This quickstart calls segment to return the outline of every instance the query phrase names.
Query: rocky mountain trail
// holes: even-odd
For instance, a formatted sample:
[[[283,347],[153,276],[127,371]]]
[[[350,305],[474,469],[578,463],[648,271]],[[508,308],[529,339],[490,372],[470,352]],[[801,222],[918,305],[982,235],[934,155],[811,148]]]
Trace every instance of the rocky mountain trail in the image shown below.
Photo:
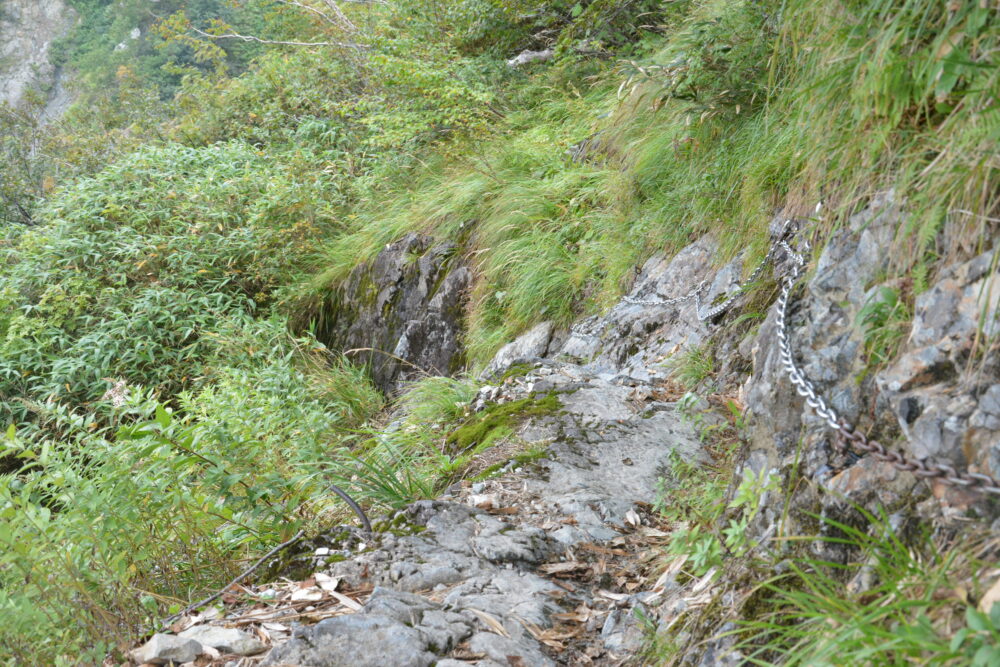
[[[258,655],[200,655],[194,665],[482,665],[622,664],[640,653],[647,628],[639,617],[679,589],[670,576],[657,579],[669,528],[652,508],[670,474],[672,456],[690,461],[710,459],[693,426],[677,410],[678,393],[659,364],[666,348],[686,339],[674,329],[688,326],[673,310],[656,313],[623,302],[602,319],[593,318],[556,338],[549,324],[532,331],[499,353],[488,373],[508,377],[484,386],[470,408],[477,411],[514,401],[556,397],[559,409],[527,418],[517,429],[515,441],[541,454],[532,462],[510,461],[498,475],[480,482],[455,485],[439,500],[418,502],[377,522],[371,537],[354,528],[337,528],[297,545],[292,570],[303,576],[276,583],[236,587],[225,596],[226,611],[217,618],[187,617],[171,627],[185,637],[202,627],[235,628],[264,643],[268,650]],[[670,262],[649,262],[635,291],[669,287],[657,283],[687,275],[686,262],[697,262],[695,249]],[[598,340],[590,363],[578,364],[583,340]],[[169,657],[141,649],[132,657],[163,665]],[[172,648],[159,634],[150,643]],[[623,355],[628,338],[637,350]]]
[[[841,518],[860,510],[898,512],[925,498],[918,511],[941,521],[989,511],[988,497],[959,487],[924,482],[870,456],[839,454],[826,424],[806,410],[779,359],[776,305],[768,304],[759,327],[716,326],[705,314],[740,288],[743,257],[713,271],[716,244],[704,237],[669,259],[654,256],[638,271],[632,291],[604,315],[589,317],[566,331],[543,322],[501,350],[482,376],[483,385],[468,408],[474,414],[519,401],[557,401],[557,409],[537,411],[521,421],[514,438],[485,456],[500,472],[479,482],[457,484],[438,500],[417,502],[377,523],[373,536],[344,526],[298,544],[288,579],[229,592],[226,611],[217,618],[189,617],[172,628],[181,634],[205,626],[236,628],[261,642],[259,655],[199,657],[192,664],[247,665],[606,665],[642,663],[650,632],[669,633],[690,665],[742,664],[732,633],[758,581],[739,559],[693,573],[682,555],[671,562],[665,549],[674,528],[652,504],[672,502],[673,461],[712,465],[715,454],[703,433],[726,424],[726,417],[670,379],[678,352],[707,347],[725,358],[705,392],[715,402],[746,409],[750,441],[741,452],[728,494],[740,479],[762,480],[744,527],[742,547],[778,563],[790,547],[773,536],[806,533],[817,515]],[[837,410],[871,432],[891,434],[896,427],[913,440],[890,440],[912,457],[925,449],[955,463],[995,474],[998,443],[995,402],[996,261],[989,252],[954,263],[915,301],[915,325],[895,362],[868,374],[871,332],[858,322],[881,285],[899,212],[890,194],[857,215],[827,243],[792,308],[791,340],[799,363]],[[849,553],[818,540],[809,547],[826,560],[845,563]],[[700,296],[660,307],[655,303],[690,293],[704,283]],[[690,419],[689,398],[699,401],[698,420]],[[775,217],[771,235],[780,239],[783,218]],[[753,292],[737,297],[738,308],[758,297]],[[510,457],[519,451],[535,452],[530,461]],[[958,443],[982,445],[964,451]],[[921,425],[933,417],[937,429]]]

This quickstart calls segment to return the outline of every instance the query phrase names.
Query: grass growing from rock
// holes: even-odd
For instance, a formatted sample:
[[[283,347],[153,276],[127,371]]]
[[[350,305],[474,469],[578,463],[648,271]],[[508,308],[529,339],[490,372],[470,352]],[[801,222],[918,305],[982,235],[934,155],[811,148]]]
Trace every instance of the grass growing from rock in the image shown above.
[[[416,382],[400,400],[398,420],[388,427],[376,425],[360,430],[355,438],[326,469],[333,479],[377,508],[399,508],[417,499],[431,499],[438,495],[450,484],[463,477],[478,474],[473,462],[482,457],[491,458],[490,450],[503,443],[516,441],[515,430],[524,420],[554,413],[562,406],[556,394],[552,393],[489,406],[481,412],[469,415],[470,401],[455,400],[474,396],[476,385],[470,380],[429,377]],[[504,462],[517,455],[521,446],[511,448],[498,447]]]
[[[911,515],[877,516],[853,506],[858,525],[807,512],[798,522],[806,534],[773,534],[761,545],[747,542],[748,527],[758,518],[765,494],[778,493],[788,501],[793,495],[764,473],[756,476],[748,470],[738,485],[731,480],[739,447],[728,446],[711,467],[676,458],[655,509],[675,524],[667,550],[667,567],[676,567],[675,580],[681,585],[680,596],[691,595],[685,589],[702,580],[711,594],[671,619],[667,630],[651,627],[646,650],[647,659],[661,665],[679,665],[696,642],[718,642],[718,655],[737,651],[749,665],[929,664],[986,666],[1000,659],[996,644],[1000,633],[1000,586],[989,587],[1000,545],[990,532],[974,528],[964,531],[937,531]],[[790,485],[802,483],[793,476]],[[725,442],[717,437],[706,442]]]
[[[739,647],[753,664],[812,665],[831,664],[862,664],[875,660],[880,664],[963,664],[981,666],[996,664],[1000,657],[1000,607],[997,592],[984,590],[979,577],[996,562],[997,540],[988,534],[934,537],[925,526],[898,526],[894,520],[869,515],[867,531],[825,518],[819,519],[841,536],[819,538],[849,549],[854,555],[848,563],[830,562],[813,556],[790,560],[787,574],[774,577],[761,585],[770,610],[741,625]]]

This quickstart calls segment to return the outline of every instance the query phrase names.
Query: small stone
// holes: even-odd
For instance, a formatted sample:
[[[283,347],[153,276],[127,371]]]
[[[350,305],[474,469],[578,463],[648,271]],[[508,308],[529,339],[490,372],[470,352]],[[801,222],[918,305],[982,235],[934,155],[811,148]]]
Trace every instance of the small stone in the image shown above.
[[[499,504],[498,500],[495,494],[473,494],[468,497],[468,504],[469,504],[480,509],[490,509],[498,506]]]
[[[141,647],[131,652],[131,657],[133,661],[140,664],[145,663],[160,665],[171,663],[183,663],[192,661],[203,652],[202,644],[195,639],[173,635],[157,633]]]
[[[318,588],[313,587],[309,588],[296,590],[291,594],[290,599],[293,602],[299,602],[304,601],[309,602],[321,600],[324,596],[323,592]]]
[[[235,628],[226,628],[215,626],[202,625],[193,627],[182,632],[180,636],[194,640],[202,645],[210,647],[224,653],[248,656],[259,654],[267,648],[261,641],[249,634]]]
[[[515,364],[543,356],[547,350],[554,328],[552,322],[546,321],[537,325],[514,341],[501,348],[490,363],[485,374],[487,376],[496,375],[502,373]]]

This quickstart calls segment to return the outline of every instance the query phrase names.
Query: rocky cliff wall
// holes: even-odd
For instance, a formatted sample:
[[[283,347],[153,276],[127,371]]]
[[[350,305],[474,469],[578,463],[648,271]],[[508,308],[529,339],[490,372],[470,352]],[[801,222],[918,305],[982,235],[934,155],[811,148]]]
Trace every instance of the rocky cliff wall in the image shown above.
[[[70,102],[70,97],[65,88],[61,73],[51,61],[51,48],[54,41],[68,32],[76,20],[76,12],[63,0],[0,0],[0,104],[6,103],[15,106],[20,105],[31,91],[40,91],[46,101],[45,117],[54,117],[63,112]]]
[[[388,394],[393,394],[404,381],[423,374],[450,375],[457,371],[465,359],[461,341],[465,293],[471,283],[471,273],[458,256],[458,246],[450,242],[437,243],[429,237],[411,233],[398,242],[390,244],[370,262],[356,268],[344,282],[335,289],[323,310],[323,325],[317,333],[320,339],[331,348],[348,353],[354,361],[367,365],[377,386]]]
[[[829,240],[790,308],[790,338],[796,361],[833,408],[855,428],[911,460],[950,465],[958,471],[1000,476],[1000,352],[998,348],[1000,287],[995,250],[960,259],[942,268],[928,289],[914,297],[913,313],[902,312],[865,319],[879,304],[885,289],[893,293],[912,288],[904,279],[886,279],[893,237],[905,218],[890,195],[877,200]],[[831,511],[847,502],[872,509],[894,511],[933,495],[925,510],[954,515],[968,513],[992,520],[997,512],[996,497],[942,476],[923,479],[858,449],[847,454],[838,451],[836,433],[803,402],[783,371],[777,335],[779,310],[773,306],[752,345],[753,373],[744,388],[747,404],[754,416],[748,464],[756,471],[771,469],[812,481],[798,486],[801,504]],[[886,332],[897,337],[898,353],[881,368],[872,348]],[[775,498],[775,521],[785,499]]]

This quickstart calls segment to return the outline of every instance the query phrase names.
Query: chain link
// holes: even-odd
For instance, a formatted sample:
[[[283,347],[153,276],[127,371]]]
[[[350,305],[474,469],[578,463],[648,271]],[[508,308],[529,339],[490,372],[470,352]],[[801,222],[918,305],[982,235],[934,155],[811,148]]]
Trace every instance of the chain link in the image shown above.
[[[699,294],[709,286],[709,280],[703,280],[690,292],[682,296],[665,300],[656,299],[644,300],[626,296],[622,299],[627,303],[646,306],[659,306],[661,307],[674,305],[694,299],[698,299],[700,305]]]
[[[850,447],[873,455],[877,460],[889,463],[898,470],[912,473],[918,477],[926,479],[936,478],[947,484],[980,490],[986,493],[1000,495],[1000,482],[985,474],[958,471],[950,465],[909,458],[899,452],[888,449],[875,439],[871,439],[856,429],[833,409],[817,391],[815,387],[795,361],[790,342],[788,318],[788,308],[792,291],[804,270],[804,257],[782,239],[778,244],[788,256],[791,267],[782,280],[782,286],[778,299],[777,334],[779,342],[780,360],[786,374],[797,392],[826,424],[837,433],[837,448],[845,453]]]
[[[741,294],[744,287],[757,281],[760,276],[773,257],[776,245],[772,245],[765,256],[744,283],[738,284],[736,289],[722,302],[714,306],[703,315],[699,313],[698,317],[700,321],[709,321],[728,310]],[[696,311],[702,310],[701,293],[710,288],[710,281],[706,279],[701,281],[693,290],[682,296],[664,300],[660,299],[644,300],[626,296],[622,300],[627,303],[638,305],[663,307],[672,306],[691,300],[696,300]],[[790,221],[786,225],[782,235],[787,231]]]
[[[775,264],[776,278],[779,273],[776,258],[779,250],[784,252],[789,267],[781,278],[781,288],[777,302],[777,333],[781,366],[797,392],[830,429],[836,432],[836,448],[844,454],[852,449],[872,454],[877,460],[889,463],[898,470],[909,472],[920,478],[937,479],[950,485],[974,489],[991,494],[1000,495],[1000,482],[985,474],[958,471],[950,465],[911,458],[887,448],[879,442],[858,431],[829,405],[795,361],[789,335],[788,312],[792,291],[805,269],[804,254],[792,248],[787,239],[793,229],[791,220],[787,220],[782,231],[763,259],[747,279],[722,302],[703,315],[699,314],[699,320],[708,321],[728,310],[742,293],[743,287],[756,281],[768,264]],[[667,300],[643,300],[625,297],[624,301],[632,304],[662,307],[676,305],[693,299],[697,301],[697,309],[701,310],[700,294],[709,286],[709,280],[703,280],[690,292],[680,297]]]

